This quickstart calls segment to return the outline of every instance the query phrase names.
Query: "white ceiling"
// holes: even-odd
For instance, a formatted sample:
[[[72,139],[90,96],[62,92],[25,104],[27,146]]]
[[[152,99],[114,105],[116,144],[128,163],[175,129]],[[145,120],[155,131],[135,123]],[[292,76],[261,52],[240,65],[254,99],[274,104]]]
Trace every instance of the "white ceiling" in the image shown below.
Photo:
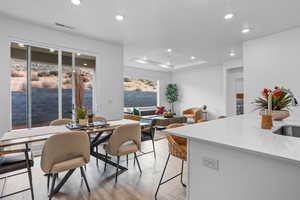
[[[153,54],[157,57],[164,56],[164,51],[168,48],[172,48],[176,54],[183,56],[176,64],[180,63],[192,56],[205,60],[210,65],[220,64],[229,59],[229,51],[233,48],[237,53],[237,57],[242,57],[242,41],[270,34],[295,27],[300,25],[300,0],[294,0],[146,0],[82,0],[82,4],[78,7],[71,4],[69,0],[1,0],[0,12],[8,15],[55,28],[54,23],[59,22],[74,27],[74,32],[93,38],[112,41],[124,44],[124,61],[125,65],[140,67],[155,70],[166,70],[157,66],[138,64],[132,59],[146,56],[150,58]],[[253,27],[252,33],[243,36],[239,31],[246,25]],[[223,18],[226,12],[233,12],[237,15],[232,21],[226,22]],[[116,14],[121,14],[125,16],[124,22],[118,22],[113,19]]]

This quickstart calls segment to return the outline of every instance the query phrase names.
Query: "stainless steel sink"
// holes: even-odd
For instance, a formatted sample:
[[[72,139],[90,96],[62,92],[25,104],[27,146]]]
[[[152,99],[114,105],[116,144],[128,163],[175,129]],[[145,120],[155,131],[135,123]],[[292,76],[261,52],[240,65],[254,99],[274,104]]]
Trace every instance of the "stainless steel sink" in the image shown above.
[[[283,126],[278,129],[272,132],[279,135],[288,136],[296,137],[300,137],[300,126],[285,125]]]

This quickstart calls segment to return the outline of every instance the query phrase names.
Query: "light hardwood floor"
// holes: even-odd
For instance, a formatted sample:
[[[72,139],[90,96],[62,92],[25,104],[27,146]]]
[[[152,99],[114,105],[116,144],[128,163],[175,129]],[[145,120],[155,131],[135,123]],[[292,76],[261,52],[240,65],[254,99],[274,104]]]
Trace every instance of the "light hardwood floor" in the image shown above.
[[[114,183],[115,168],[109,165],[105,173],[103,170],[103,164],[100,160],[97,168],[95,158],[91,157],[91,161],[87,166],[87,171],[86,171],[89,184],[91,188],[91,194],[88,193],[82,180],[78,169],[64,186],[59,194],[52,198],[54,200],[153,200],[156,189],[167,157],[168,149],[166,140],[160,140],[156,142],[157,158],[155,161],[153,154],[146,155],[139,157],[143,173],[140,177],[137,166],[133,167],[133,162],[132,155],[128,165],[129,170],[119,175],[117,186]],[[179,177],[162,186],[158,196],[158,200],[184,200],[186,195],[186,190],[181,186]],[[37,200],[47,200],[47,186],[46,179],[40,169],[40,162],[39,158],[36,158],[33,170],[33,178],[35,198]],[[28,182],[27,175],[22,175],[8,180],[3,193],[11,192],[27,186]],[[166,176],[171,176],[180,172],[181,161],[175,158],[171,158],[169,164],[167,171]],[[10,200],[31,200],[29,191],[21,194],[6,198]],[[152,142],[144,142],[142,148],[145,151],[151,150]],[[122,165],[126,166],[125,156],[123,157],[121,163]],[[59,176],[62,178],[63,174]],[[2,189],[3,184],[1,184]]]

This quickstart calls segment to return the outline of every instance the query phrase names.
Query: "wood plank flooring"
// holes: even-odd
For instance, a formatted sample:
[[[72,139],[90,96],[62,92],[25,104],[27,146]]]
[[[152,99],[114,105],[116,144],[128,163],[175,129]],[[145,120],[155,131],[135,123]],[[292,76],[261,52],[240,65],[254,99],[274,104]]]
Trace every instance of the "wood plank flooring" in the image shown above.
[[[128,166],[129,170],[119,175],[117,186],[114,183],[115,168],[109,165],[105,173],[103,170],[103,164],[100,160],[97,168],[95,158],[91,157],[91,161],[87,166],[87,170],[86,171],[89,184],[91,188],[91,193],[88,193],[84,184],[81,178],[79,169],[76,171],[58,194],[53,197],[52,200],[153,200],[154,196],[168,153],[167,141],[164,139],[156,142],[157,156],[157,160],[154,159],[153,154],[149,154],[139,157],[140,162],[143,172],[144,173],[140,176],[137,166],[133,166],[133,156],[130,156],[130,160]],[[180,179],[179,177],[162,186],[158,196],[158,200],[185,200],[186,190],[180,183]],[[44,200],[48,199],[47,194],[47,185],[46,180],[40,168],[40,159],[36,157],[33,172],[33,178],[35,198],[37,200]],[[8,179],[6,186],[4,189],[4,194],[23,188],[28,186],[27,174]],[[166,176],[171,176],[176,174],[180,171],[181,161],[175,158],[171,158],[169,164],[167,171]],[[7,198],[9,200],[31,200],[30,191]],[[143,142],[142,150],[145,151],[151,150],[152,146],[151,142]],[[121,164],[126,166],[125,156],[122,159]],[[3,187],[3,183],[0,183],[1,188]],[[63,174],[59,176],[62,178]]]

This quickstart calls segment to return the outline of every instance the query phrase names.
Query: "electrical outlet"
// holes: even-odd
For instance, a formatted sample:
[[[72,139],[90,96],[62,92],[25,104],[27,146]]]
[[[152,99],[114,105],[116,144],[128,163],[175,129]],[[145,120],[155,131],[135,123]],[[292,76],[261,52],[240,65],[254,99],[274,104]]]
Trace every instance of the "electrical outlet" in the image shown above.
[[[204,166],[211,169],[215,170],[219,170],[219,160],[218,160],[211,158],[207,157],[203,157],[202,161],[203,165]]]

